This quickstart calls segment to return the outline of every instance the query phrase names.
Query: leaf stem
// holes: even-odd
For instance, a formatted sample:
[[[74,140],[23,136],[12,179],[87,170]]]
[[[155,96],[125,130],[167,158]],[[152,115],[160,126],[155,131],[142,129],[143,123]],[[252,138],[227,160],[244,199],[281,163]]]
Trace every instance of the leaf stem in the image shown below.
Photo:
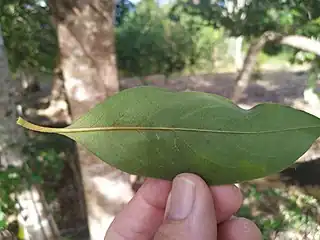
[[[254,132],[254,131],[248,132],[250,131],[239,131],[217,130],[206,129],[188,128],[164,127],[150,127],[128,126],[101,127],[76,128],[57,128],[43,127],[29,122],[20,117],[17,119],[17,124],[27,129],[40,132],[49,133],[67,134],[68,133],[90,132],[99,131],[170,131],[175,132],[173,131],[196,132],[208,133],[225,134],[260,134],[275,133],[289,131],[296,131],[306,129],[316,128],[320,128],[320,125],[300,127],[283,129],[272,130],[258,131]]]
[[[29,122],[20,117],[19,117],[16,123],[21,126],[27,129],[39,132],[50,133],[57,133],[61,132],[62,129],[63,131],[63,128],[53,128],[40,126]]]

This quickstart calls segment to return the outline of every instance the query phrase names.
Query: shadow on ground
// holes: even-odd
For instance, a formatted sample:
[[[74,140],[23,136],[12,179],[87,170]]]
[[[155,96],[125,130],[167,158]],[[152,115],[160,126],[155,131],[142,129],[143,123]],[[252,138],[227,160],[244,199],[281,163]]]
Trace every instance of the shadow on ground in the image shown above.
[[[295,100],[303,97],[303,92],[306,86],[307,80],[307,73],[302,71],[298,72],[280,71],[268,71],[261,74],[261,78],[250,83],[244,94],[244,98],[241,99],[241,103],[250,104],[261,102],[274,102],[286,104],[290,104]],[[219,73],[215,74],[210,74],[194,76],[183,76],[170,79],[166,82],[163,76],[159,75],[148,77],[149,85],[168,88],[177,91],[197,91],[217,94],[229,98],[231,97],[236,77],[236,73]],[[138,78],[127,78],[121,80],[122,89],[142,85]]]

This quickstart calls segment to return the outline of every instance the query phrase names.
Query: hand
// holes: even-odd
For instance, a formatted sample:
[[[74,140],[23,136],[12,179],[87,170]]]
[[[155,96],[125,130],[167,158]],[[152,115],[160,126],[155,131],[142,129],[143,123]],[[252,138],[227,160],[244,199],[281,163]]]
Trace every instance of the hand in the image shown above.
[[[190,240],[258,240],[262,239],[260,231],[254,223],[246,219],[233,217],[240,207],[242,203],[242,195],[240,190],[235,186],[217,186],[209,188],[205,182],[199,177],[193,174],[180,174],[171,182],[163,180],[149,179],[144,183],[134,197],[118,216],[113,221],[105,236],[105,240]]]

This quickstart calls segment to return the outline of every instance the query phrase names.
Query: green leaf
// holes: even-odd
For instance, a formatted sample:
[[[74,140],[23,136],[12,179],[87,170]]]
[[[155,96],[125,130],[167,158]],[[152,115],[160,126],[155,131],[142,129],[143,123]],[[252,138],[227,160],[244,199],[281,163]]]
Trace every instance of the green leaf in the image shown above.
[[[0,207],[0,231],[4,229],[5,229],[5,228],[7,224],[5,216],[5,214],[1,209]]]
[[[303,154],[320,135],[320,122],[318,118],[305,112],[276,104],[261,104],[249,110],[245,110],[240,108],[227,99],[217,95],[197,92],[179,92],[175,93],[165,89],[150,87],[138,87],[125,90],[110,98],[95,107],[66,128],[47,128],[34,125],[19,118],[17,124],[36,131],[61,134],[73,139],[84,146],[107,163],[128,173],[170,180],[180,173],[191,172],[199,175],[205,179],[208,184],[228,184],[263,177],[279,171],[289,166]]]

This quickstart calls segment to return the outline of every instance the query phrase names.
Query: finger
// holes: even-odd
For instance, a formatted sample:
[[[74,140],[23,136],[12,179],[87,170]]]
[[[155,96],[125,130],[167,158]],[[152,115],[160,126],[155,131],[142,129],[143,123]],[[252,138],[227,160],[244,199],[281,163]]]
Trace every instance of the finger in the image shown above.
[[[171,182],[163,180],[148,179],[140,188],[134,197],[126,206],[121,213],[118,214],[110,226],[105,236],[105,240],[124,240],[128,239],[133,240],[137,239],[142,240],[146,239],[151,239],[162,222],[168,195],[171,188]]]
[[[212,194],[209,187],[207,185],[201,178],[193,174],[179,174],[173,181],[172,189],[168,199],[164,223],[160,227],[155,236],[155,240],[173,239],[182,240],[200,239],[205,240],[216,240],[217,226]]]
[[[238,211],[242,204],[243,200],[243,196],[240,189],[234,185],[224,185],[222,186],[215,186],[210,188],[212,192],[217,219],[217,222],[220,223],[226,220],[227,220]]]
[[[223,240],[262,240],[262,235],[260,231],[256,225],[251,221],[247,219],[243,218],[234,218],[219,224],[218,229],[218,238],[216,239]]]

